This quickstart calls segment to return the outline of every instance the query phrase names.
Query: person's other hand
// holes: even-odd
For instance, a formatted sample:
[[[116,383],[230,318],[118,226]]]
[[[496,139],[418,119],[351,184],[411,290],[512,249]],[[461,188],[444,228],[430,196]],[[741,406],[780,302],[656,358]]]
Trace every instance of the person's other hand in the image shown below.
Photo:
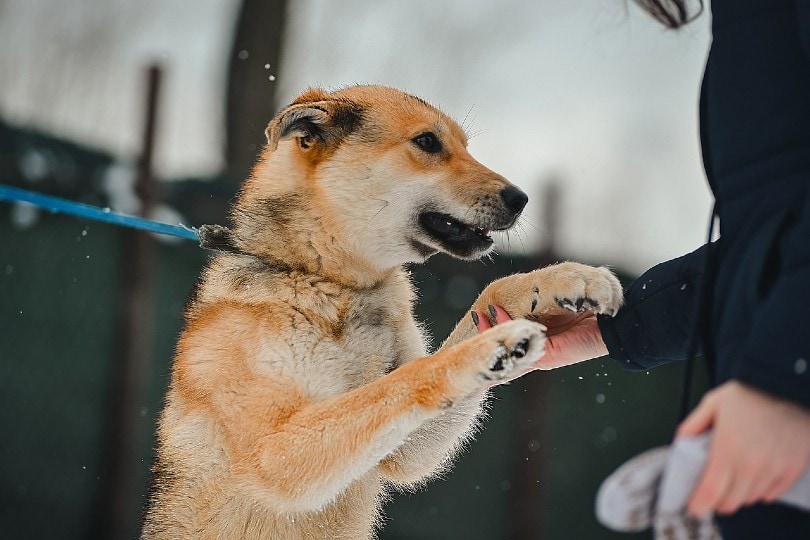
[[[740,507],[760,502],[772,502],[792,486],[810,462],[810,410],[792,402],[780,399],[740,382],[732,380],[707,393],[696,409],[682,422],[677,431],[677,437],[698,435],[711,428],[714,430],[707,465],[688,503],[688,512],[699,517],[711,512],[727,514],[736,512]]]
[[[573,313],[556,317],[547,323],[547,340],[545,348],[545,355],[534,365],[534,369],[548,370],[607,355],[608,352],[596,320],[596,316],[592,312],[586,311],[581,313]],[[475,311],[473,319],[479,332],[483,332],[492,326],[490,319],[495,321],[495,325],[512,319],[500,306],[491,306],[488,318],[483,312]]]

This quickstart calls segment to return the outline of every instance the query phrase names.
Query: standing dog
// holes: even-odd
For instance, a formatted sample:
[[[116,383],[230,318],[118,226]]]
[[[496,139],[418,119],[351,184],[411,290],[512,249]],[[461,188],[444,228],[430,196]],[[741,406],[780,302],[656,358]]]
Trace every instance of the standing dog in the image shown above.
[[[544,352],[544,326],[527,320],[510,321],[478,335],[469,317],[461,321],[437,353],[426,355],[425,337],[412,315],[414,293],[402,263],[421,262],[439,251],[470,260],[491,250],[490,231],[511,228],[526,203],[526,194],[470,157],[464,133],[452,119],[420,99],[390,88],[365,86],[330,93],[315,89],[303,94],[273,119],[266,131],[268,142],[232,211],[232,231],[219,239],[232,251],[214,256],[204,273],[178,345],[166,405],[160,420],[154,491],[143,531],[142,539],[357,539],[374,537],[385,487],[419,485],[446,466],[471,433],[488,388],[529,371]],[[490,303],[502,305],[514,318],[532,316],[538,320],[581,307],[604,313],[617,310],[622,293],[614,276],[604,269],[566,263],[493,282],[474,305],[478,310]]]

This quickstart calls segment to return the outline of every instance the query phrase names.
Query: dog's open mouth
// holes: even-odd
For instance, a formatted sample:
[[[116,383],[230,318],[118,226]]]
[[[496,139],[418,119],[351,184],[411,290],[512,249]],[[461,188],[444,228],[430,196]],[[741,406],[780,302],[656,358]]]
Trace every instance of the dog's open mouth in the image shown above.
[[[427,234],[438,242],[449,252],[462,256],[467,256],[477,251],[485,250],[493,243],[493,239],[489,236],[489,230],[464,223],[446,214],[434,212],[426,212],[419,215],[420,223]]]

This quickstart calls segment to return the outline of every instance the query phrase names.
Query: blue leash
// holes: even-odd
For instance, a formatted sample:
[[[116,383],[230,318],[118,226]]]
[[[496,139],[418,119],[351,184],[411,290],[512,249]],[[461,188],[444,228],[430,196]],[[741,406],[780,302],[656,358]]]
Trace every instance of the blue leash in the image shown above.
[[[25,202],[39,207],[53,213],[62,213],[81,217],[125,227],[143,230],[159,234],[174,236],[197,242],[201,241],[197,229],[179,225],[171,225],[84,204],[0,184],[0,200],[12,202]]]

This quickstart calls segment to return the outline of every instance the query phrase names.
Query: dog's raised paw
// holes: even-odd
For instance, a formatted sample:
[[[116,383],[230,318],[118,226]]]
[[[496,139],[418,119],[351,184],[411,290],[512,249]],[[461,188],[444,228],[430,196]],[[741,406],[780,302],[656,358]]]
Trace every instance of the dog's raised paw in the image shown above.
[[[601,314],[615,315],[622,304],[623,297],[621,284],[611,271],[603,267],[593,267],[576,263],[562,263],[542,270],[537,274],[543,278],[543,284],[532,288],[532,297],[530,301],[530,314],[541,314],[553,306],[563,310],[578,313],[586,311]]]
[[[515,377],[525,371],[544,354],[545,342],[545,327],[539,324],[524,320],[515,320],[503,323],[489,330],[482,337],[488,338],[489,344],[495,345],[485,360],[484,369],[481,373],[481,378],[485,381],[497,381]]]
[[[489,363],[489,370],[495,372],[510,368],[512,363],[507,348],[503,345],[499,345],[491,357]]]

